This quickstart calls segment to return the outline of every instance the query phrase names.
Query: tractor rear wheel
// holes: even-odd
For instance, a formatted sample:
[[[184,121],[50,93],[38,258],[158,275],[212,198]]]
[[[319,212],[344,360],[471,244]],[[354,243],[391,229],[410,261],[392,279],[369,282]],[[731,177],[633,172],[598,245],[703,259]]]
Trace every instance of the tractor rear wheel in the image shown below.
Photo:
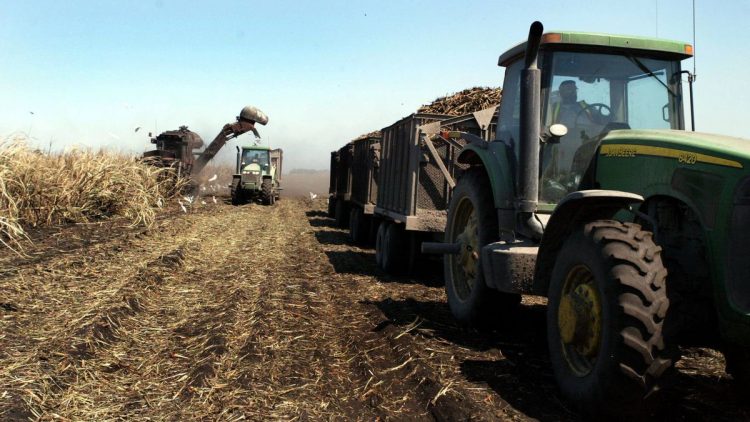
[[[666,353],[662,328],[669,304],[665,283],[667,272],[661,260],[661,249],[653,242],[651,233],[643,230],[637,224],[606,220],[591,222],[573,233],[565,242],[556,260],[551,278],[547,316],[547,330],[550,358],[556,378],[562,393],[583,411],[595,415],[610,413],[621,415],[638,410],[643,399],[656,390],[660,376],[673,365]]]
[[[727,347],[724,353],[726,361],[726,372],[732,376],[734,380],[743,390],[750,391],[750,352],[741,347],[736,345],[732,345]]]
[[[262,201],[264,205],[273,205],[275,202],[275,194],[273,188],[273,181],[269,178],[265,178],[267,179],[263,179],[261,186],[261,191]]]
[[[519,294],[505,293],[489,288],[485,282],[480,261],[481,247],[498,240],[499,234],[497,219],[488,179],[480,169],[471,169],[461,177],[453,192],[448,212],[445,236],[445,243],[458,243],[462,246],[458,255],[443,255],[445,287],[449,306],[454,317],[463,324],[472,326],[491,325],[495,318],[501,319],[508,316],[516,310],[521,299]]]

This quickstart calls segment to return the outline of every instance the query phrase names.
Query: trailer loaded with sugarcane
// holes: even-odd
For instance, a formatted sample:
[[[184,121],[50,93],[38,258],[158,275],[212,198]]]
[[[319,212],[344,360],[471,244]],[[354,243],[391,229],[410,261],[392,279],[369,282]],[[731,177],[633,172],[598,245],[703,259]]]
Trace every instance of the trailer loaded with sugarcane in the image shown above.
[[[456,164],[454,158],[468,138],[454,139],[453,134],[459,130],[472,134],[474,142],[485,142],[494,136],[494,117],[501,90],[488,88],[473,88],[439,99],[415,113],[381,130],[362,135],[331,154],[329,213],[340,227],[349,227],[351,241],[361,245],[375,243],[377,265],[389,273],[398,273],[412,270],[419,257],[420,241],[441,239],[450,191],[462,166]],[[454,114],[465,111],[469,113],[462,115]]]

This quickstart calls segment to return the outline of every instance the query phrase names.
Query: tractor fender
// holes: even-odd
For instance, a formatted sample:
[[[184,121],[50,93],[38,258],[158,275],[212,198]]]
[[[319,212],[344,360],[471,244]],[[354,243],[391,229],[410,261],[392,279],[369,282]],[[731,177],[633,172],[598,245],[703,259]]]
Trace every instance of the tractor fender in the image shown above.
[[[584,190],[570,193],[558,203],[545,228],[537,256],[532,293],[546,296],[549,287],[550,279],[557,255],[565,241],[573,232],[577,228],[584,224],[592,221],[611,218],[621,210],[628,209],[631,204],[640,204],[644,200],[642,196],[634,193],[611,190]]]
[[[468,164],[474,167],[483,167],[486,174],[489,180],[493,195],[493,199],[495,208],[513,209],[514,190],[513,185],[513,175],[509,172],[513,167],[511,160],[515,158],[504,142],[495,141],[493,142],[473,142],[465,145],[456,158],[456,162],[463,164]]]

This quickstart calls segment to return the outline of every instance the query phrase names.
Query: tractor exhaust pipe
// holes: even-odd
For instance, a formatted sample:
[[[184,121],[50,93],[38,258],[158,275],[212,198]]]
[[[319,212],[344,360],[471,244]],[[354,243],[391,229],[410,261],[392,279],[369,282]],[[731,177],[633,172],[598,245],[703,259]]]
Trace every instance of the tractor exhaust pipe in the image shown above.
[[[534,21],[530,28],[525,55],[525,65],[521,72],[520,101],[521,112],[520,121],[520,158],[518,196],[516,204],[517,216],[517,230],[520,234],[535,240],[542,239],[543,227],[534,214],[537,210],[539,189],[540,126],[540,97],[541,71],[537,66],[538,52],[543,32],[543,26],[540,22]]]

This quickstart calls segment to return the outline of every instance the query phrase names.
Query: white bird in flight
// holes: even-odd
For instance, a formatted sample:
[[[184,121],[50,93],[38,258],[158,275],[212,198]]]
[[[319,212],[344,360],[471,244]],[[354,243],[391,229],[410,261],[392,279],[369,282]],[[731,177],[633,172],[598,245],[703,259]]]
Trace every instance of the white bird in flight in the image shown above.
[[[310,198],[312,200],[316,199],[317,196],[318,195],[312,192],[309,192]]]
[[[212,182],[216,180],[218,176],[216,175],[218,174],[214,174],[211,178],[208,179],[208,182]]]

